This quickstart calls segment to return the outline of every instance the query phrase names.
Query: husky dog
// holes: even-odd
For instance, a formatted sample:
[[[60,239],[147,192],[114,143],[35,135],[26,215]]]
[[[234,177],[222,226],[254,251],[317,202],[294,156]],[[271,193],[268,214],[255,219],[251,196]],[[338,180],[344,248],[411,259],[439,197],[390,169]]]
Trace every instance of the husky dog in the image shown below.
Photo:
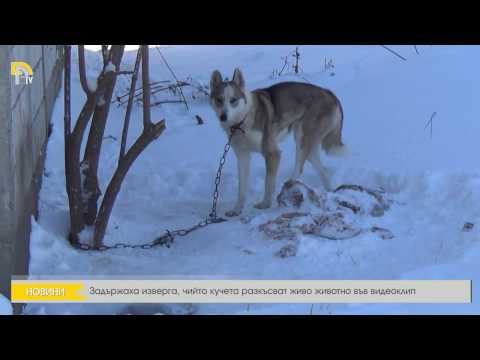
[[[245,203],[248,184],[251,153],[256,151],[264,156],[266,168],[265,191],[263,200],[254,206],[259,209],[265,209],[271,206],[276,184],[276,178],[281,156],[279,143],[288,133],[293,132],[296,145],[296,158],[294,170],[291,179],[296,179],[302,174],[305,161],[308,160],[318,172],[326,189],[330,189],[329,179],[319,159],[319,149],[320,145],[327,152],[343,146],[341,136],[343,125],[343,111],[339,99],[330,91],[311,84],[296,82],[287,82],[279,83],[268,88],[251,91],[246,90],[244,77],[237,67],[231,81],[224,80],[218,70],[213,71],[210,82],[210,103],[228,136],[233,126],[241,129],[234,132],[231,144],[237,158],[239,185],[236,206],[225,214],[230,217],[237,216],[241,213]]]

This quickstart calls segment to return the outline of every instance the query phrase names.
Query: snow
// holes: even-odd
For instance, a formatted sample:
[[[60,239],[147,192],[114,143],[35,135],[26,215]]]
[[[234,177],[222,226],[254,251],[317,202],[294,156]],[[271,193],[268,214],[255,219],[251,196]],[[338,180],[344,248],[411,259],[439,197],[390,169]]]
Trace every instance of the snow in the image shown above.
[[[116,70],[115,65],[111,62],[109,62],[105,67],[104,72],[106,73],[111,72],[115,72]]]
[[[0,295],[0,315],[12,315],[12,307],[8,299],[6,298],[1,294]]]
[[[101,45],[85,45],[85,49],[92,51],[101,51]],[[139,46],[140,45],[125,45],[125,50],[128,51],[137,50]],[[149,45],[149,47],[161,46],[162,47],[167,46],[165,45]]]
[[[106,105],[106,102],[104,97],[103,95],[99,97],[97,101],[97,106],[101,107]]]
[[[367,224],[390,230],[394,237],[386,240],[368,231],[348,240],[332,241],[306,235],[299,236],[295,255],[283,258],[274,255],[287,245],[289,241],[268,239],[254,226],[275,219],[280,213],[277,205],[267,211],[252,208],[263,194],[264,162],[259,156],[253,156],[249,196],[243,216],[251,223],[238,218],[198,230],[185,237],[176,238],[172,247],[147,250],[121,249],[98,253],[88,253],[72,249],[65,238],[68,230],[68,203],[65,191],[63,147],[63,97],[57,99],[53,115],[53,131],[48,144],[45,172],[40,197],[40,216],[38,222],[32,221],[30,273],[34,275],[157,275],[252,279],[473,279],[473,304],[314,304],[313,314],[480,313],[480,298],[476,283],[480,278],[480,226],[479,221],[480,173],[478,167],[480,121],[479,116],[480,73],[476,71],[480,52],[479,46],[419,46],[419,56],[412,46],[391,46],[408,59],[403,61],[379,46],[299,46],[301,77],[290,74],[278,76],[284,62],[282,58],[294,52],[295,46],[178,46],[164,47],[161,51],[180,79],[191,77],[197,84],[208,84],[211,72],[217,68],[230,79],[236,66],[242,68],[249,90],[288,80],[308,81],[333,90],[342,102],[345,114],[344,139],[349,151],[340,158],[322,156],[332,178],[332,185],[355,184],[372,189],[383,188],[393,202],[386,214]],[[151,241],[166,230],[187,227],[197,223],[209,213],[216,170],[226,139],[205,97],[189,98],[190,112],[181,104],[170,104],[153,108],[152,120],[166,119],[167,129],[135,162],[125,180],[112,213],[105,239],[106,245],[121,242],[135,244]],[[199,314],[309,314],[312,307],[308,304],[181,304],[144,306],[121,304],[28,304],[26,314],[194,313]],[[104,191],[117,164],[122,125],[124,110],[113,103],[105,135],[115,137],[104,140],[99,171],[100,187]],[[233,152],[228,154],[220,188],[219,214],[233,208],[237,193],[236,161]],[[294,143],[290,138],[283,143],[277,193],[290,174],[294,163]],[[171,75],[156,50],[150,49],[151,80],[171,80]],[[72,78],[72,114],[78,114],[85,98],[74,70]],[[134,107],[127,145],[132,144],[143,128],[141,107]],[[322,186],[314,170],[307,164],[301,180],[318,191]],[[87,51],[87,64],[91,73],[99,73],[103,65],[100,54]],[[128,51],[122,68],[134,67],[136,52]],[[118,82],[123,94],[128,90],[128,77]],[[466,221],[476,224],[470,232],[461,231]],[[198,126],[194,115],[200,115],[206,124]],[[427,124],[434,113],[432,132]]]
[[[91,78],[87,78],[87,82],[88,90],[91,92],[95,92],[97,88],[97,79]]]

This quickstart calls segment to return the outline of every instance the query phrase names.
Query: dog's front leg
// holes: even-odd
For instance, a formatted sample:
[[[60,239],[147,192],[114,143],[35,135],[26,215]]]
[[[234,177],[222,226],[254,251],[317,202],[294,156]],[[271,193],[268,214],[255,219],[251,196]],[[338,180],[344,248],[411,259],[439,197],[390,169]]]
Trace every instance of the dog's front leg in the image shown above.
[[[249,180],[250,164],[250,160],[251,156],[249,152],[245,151],[235,151],[237,157],[238,177],[238,195],[236,204],[234,208],[230,211],[226,212],[226,217],[231,217],[240,215],[243,209],[245,203]]]
[[[276,182],[276,178],[279,166],[281,155],[279,150],[275,150],[269,152],[265,154],[266,171],[265,188],[265,192],[263,201],[255,205],[255,208],[260,209],[265,209],[271,207],[273,195],[275,190]]]

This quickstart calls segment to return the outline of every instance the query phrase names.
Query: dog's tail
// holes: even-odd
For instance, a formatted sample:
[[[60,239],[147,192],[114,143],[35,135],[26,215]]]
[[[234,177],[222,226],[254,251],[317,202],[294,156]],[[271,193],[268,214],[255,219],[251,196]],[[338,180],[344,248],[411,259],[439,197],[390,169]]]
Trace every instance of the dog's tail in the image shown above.
[[[337,98],[338,110],[335,114],[337,118],[335,122],[337,124],[333,130],[323,139],[322,143],[322,147],[328,155],[339,156],[346,155],[348,151],[346,146],[342,140],[343,120],[344,116],[342,107],[340,102]]]

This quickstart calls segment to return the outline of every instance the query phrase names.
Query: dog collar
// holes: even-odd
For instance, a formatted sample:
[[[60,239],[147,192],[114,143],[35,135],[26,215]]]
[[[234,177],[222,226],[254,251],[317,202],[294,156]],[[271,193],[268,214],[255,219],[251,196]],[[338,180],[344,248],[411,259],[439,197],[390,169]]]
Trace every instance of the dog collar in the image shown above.
[[[248,115],[248,113],[247,113],[241,122],[238,123],[230,127],[230,132],[232,133],[236,131],[236,130],[240,130],[243,133],[245,133],[245,130],[240,127],[244,124],[244,123]]]

